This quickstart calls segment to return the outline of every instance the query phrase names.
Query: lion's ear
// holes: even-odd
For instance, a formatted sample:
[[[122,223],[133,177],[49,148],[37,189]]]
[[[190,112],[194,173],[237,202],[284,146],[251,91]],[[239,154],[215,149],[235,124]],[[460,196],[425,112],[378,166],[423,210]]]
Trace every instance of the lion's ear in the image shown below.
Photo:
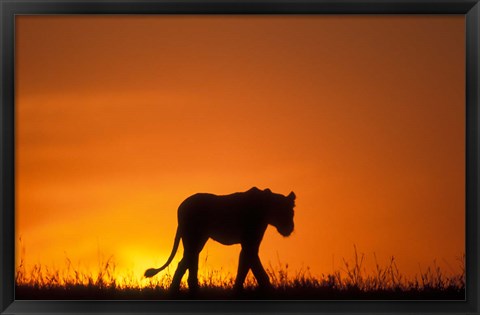
[[[271,190],[268,188],[263,191],[270,193],[271,193]]]
[[[294,192],[292,191],[287,197],[293,200],[295,200],[296,196]]]

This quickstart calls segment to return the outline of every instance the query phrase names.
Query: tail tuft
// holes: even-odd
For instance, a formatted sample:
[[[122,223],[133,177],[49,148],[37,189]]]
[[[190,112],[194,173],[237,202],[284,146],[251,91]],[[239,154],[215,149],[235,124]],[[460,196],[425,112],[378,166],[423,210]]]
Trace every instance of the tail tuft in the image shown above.
[[[151,269],[146,270],[144,274],[144,278],[145,277],[149,278],[155,276],[159,271],[158,269],[150,268]]]
[[[157,269],[153,268],[151,268],[145,271],[144,276],[144,277],[148,278],[152,277],[158,273],[166,268],[172,261],[178,248],[181,237],[180,230],[178,226],[177,225],[177,229],[171,254],[170,255],[166,263],[161,267]]]

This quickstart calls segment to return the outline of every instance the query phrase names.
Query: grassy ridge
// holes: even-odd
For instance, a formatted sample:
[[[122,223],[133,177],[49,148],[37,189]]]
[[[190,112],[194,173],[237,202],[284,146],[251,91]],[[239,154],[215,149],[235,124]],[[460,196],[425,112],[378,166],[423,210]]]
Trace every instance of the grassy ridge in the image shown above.
[[[465,296],[465,273],[463,259],[461,263],[461,271],[458,275],[446,276],[435,263],[419,276],[409,280],[399,271],[393,257],[387,266],[381,266],[377,263],[373,272],[367,273],[364,267],[364,255],[358,255],[355,248],[353,262],[344,261],[344,268],[332,274],[315,277],[310,274],[309,268],[298,271],[291,275],[287,264],[281,264],[277,267],[270,266],[267,270],[274,289],[267,291],[258,290],[254,278],[248,277],[243,292],[237,292],[233,290],[234,279],[217,271],[208,272],[206,276],[200,277],[200,290],[194,297],[183,286],[179,293],[173,295],[168,292],[168,287],[171,280],[170,274],[153,278],[145,285],[140,285],[140,280],[129,277],[118,280],[112,258],[100,262],[98,270],[92,274],[73,269],[67,258],[65,268],[53,270],[37,264],[27,272],[22,261],[17,269],[16,278],[16,299],[48,299],[60,300],[64,299],[115,300],[123,299],[136,300],[189,299],[227,300],[231,299],[332,300],[368,299],[375,300],[463,300]]]

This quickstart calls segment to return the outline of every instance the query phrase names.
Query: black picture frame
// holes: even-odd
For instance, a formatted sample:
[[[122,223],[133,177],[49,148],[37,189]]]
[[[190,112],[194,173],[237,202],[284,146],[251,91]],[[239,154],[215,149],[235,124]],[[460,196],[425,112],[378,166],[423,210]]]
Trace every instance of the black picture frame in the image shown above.
[[[237,313],[289,313],[293,314],[310,313],[425,313],[478,314],[480,302],[479,288],[480,278],[478,270],[480,265],[478,245],[479,233],[479,170],[478,166],[479,150],[479,65],[479,30],[480,5],[477,0],[265,0],[250,1],[232,0],[150,0],[90,1],[86,0],[72,1],[46,0],[29,1],[21,0],[0,0],[1,38],[1,81],[0,92],[2,105],[1,114],[1,166],[0,173],[1,183],[0,198],[2,205],[1,217],[0,294],[0,314],[70,313],[83,314],[108,313],[136,314],[145,313]],[[31,301],[14,299],[14,270],[15,222],[14,185],[15,181],[14,130],[15,125],[14,106],[14,66],[15,16],[33,14],[242,14],[465,14],[466,18],[466,204],[466,301],[460,301]]]

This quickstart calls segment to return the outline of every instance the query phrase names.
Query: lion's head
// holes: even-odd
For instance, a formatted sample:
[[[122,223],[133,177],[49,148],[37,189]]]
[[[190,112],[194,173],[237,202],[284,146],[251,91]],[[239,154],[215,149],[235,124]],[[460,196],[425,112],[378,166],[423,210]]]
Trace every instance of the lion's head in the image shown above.
[[[266,206],[268,210],[268,217],[267,219],[271,225],[275,226],[278,232],[283,236],[289,236],[293,232],[294,228],[294,223],[293,219],[294,215],[295,199],[296,197],[293,191],[287,196],[279,194],[273,193],[269,189],[265,189],[263,192],[266,202]]]

